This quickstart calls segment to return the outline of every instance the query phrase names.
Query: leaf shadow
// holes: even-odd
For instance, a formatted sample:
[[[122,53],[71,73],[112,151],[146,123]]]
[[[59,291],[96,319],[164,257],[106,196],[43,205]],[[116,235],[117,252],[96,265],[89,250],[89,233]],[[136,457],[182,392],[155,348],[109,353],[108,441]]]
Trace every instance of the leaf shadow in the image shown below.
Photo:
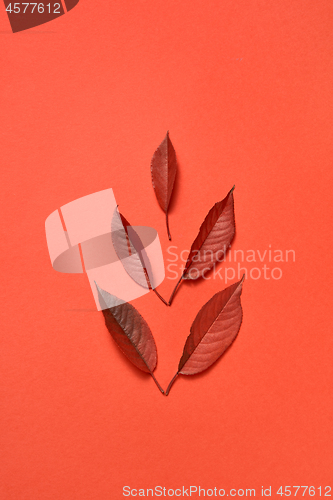
[[[89,309],[81,308],[83,309],[78,308],[75,308],[71,309],[67,309],[64,311],[69,312],[87,312],[91,313],[92,312],[96,312],[94,313],[98,312],[96,308],[94,309]]]

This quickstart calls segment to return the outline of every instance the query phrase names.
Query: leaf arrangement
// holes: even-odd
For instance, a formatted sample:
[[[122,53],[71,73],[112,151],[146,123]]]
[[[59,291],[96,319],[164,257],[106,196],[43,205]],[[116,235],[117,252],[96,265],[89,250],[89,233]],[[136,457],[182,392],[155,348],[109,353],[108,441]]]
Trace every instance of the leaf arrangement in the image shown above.
[[[240,281],[215,294],[199,311],[193,322],[175,375],[165,393],[153,374],[157,363],[157,350],[153,335],[146,321],[131,304],[125,303],[96,285],[100,304],[102,308],[106,326],[112,337],[125,356],[139,369],[151,375],[162,394],[168,395],[173,384],[179,375],[195,375],[207,369],[220,358],[237,337],[242,321],[242,309],[240,299],[244,277]],[[207,214],[192,245],[182,273],[172,293],[168,303],[155,289],[149,260],[139,236],[122,214],[116,209],[112,217],[111,228],[113,246],[127,273],[140,286],[153,291],[165,305],[170,306],[182,280],[196,280],[205,276],[224,257],[230,246],[235,234],[235,227],[233,187],[224,199],[216,203]],[[168,133],[155,152],[151,162],[151,173],[153,186],[158,203],[165,213],[168,237],[171,241],[168,217],[168,211],[177,172],[177,161],[175,151]]]

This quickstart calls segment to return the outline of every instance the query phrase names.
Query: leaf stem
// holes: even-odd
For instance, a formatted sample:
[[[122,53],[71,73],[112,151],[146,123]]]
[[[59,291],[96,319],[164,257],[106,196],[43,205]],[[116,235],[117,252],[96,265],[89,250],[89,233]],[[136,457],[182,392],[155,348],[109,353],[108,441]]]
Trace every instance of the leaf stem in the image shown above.
[[[169,303],[159,294],[155,288],[152,289],[161,301],[167,306],[169,306]]]
[[[171,295],[169,300],[169,304],[168,304],[170,307],[173,300],[175,294],[183,278],[183,274],[182,274],[173,291]]]
[[[171,240],[171,236],[169,228],[168,213],[167,211],[166,214],[166,225],[168,236],[170,242]]]
[[[164,393],[165,395],[164,391],[160,385],[152,372],[151,371],[151,375],[155,383],[163,395]]]
[[[171,388],[179,374],[178,371],[174,377],[173,377],[168,386],[165,394],[167,397],[169,393]]]

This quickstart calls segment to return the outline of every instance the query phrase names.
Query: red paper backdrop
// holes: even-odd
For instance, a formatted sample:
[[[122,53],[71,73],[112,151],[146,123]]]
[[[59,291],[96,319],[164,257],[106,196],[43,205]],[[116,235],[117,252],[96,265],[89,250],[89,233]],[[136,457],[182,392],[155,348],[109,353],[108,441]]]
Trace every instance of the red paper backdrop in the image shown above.
[[[160,485],[170,488],[197,485],[208,488],[255,488],[291,485],[327,485],[332,477],[332,322],[331,318],[332,238],[332,1],[288,0],[135,1],[110,2],[81,0],[71,12],[48,24],[13,35],[4,8],[0,10],[1,72],[1,219],[2,231],[1,384],[2,388],[1,433],[2,464],[1,497],[6,500],[59,499],[121,499],[123,485],[146,488]],[[173,244],[188,250],[208,209],[236,184],[235,199],[237,234],[233,249],[295,249],[296,261],[280,264],[284,276],[279,280],[246,280],[243,293],[244,320],[238,339],[224,357],[204,375],[179,378],[167,399],[158,392],[151,378],[137,372],[118,351],[103,324],[102,314],[96,312],[86,276],[64,275],[52,270],[46,246],[43,222],[54,209],[81,196],[112,186],[119,206],[131,223],[149,225],[158,229],[165,254],[168,245],[163,216],[152,191],[149,168],[150,158],[168,129],[181,165],[170,215]],[[226,283],[219,279],[182,286],[171,309],[164,307],[152,293],[134,302],[154,332],[160,357],[156,374],[164,388],[175,373],[189,328],[199,308]],[[158,291],[168,298],[174,285],[169,273]]]

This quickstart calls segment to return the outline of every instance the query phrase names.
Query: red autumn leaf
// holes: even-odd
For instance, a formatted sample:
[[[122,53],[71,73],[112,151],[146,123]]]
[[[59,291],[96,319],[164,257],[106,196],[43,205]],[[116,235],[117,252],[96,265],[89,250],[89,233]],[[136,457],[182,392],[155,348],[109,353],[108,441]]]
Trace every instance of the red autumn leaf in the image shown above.
[[[157,291],[154,286],[152,277],[153,275],[149,259],[142,242],[138,234],[122,214],[118,212],[118,208],[116,208],[112,217],[111,230],[111,235],[114,248],[116,253],[128,275],[137,283],[141,286],[150,290],[153,290],[155,293],[165,305],[169,305]]]
[[[144,251],[144,247],[139,237],[132,227],[122,214],[119,213],[116,207],[112,218],[111,229],[111,235],[114,248],[118,257],[122,262],[124,268],[131,278],[142,287],[150,289],[152,288],[147,270],[147,266],[151,267],[148,258]],[[137,237],[134,245],[134,234]]]
[[[193,375],[201,372],[205,370],[218,360],[235,339],[239,331],[242,321],[242,310],[240,298],[242,290],[242,286],[244,279],[244,275],[242,280],[215,294],[200,310],[192,324],[191,328],[191,332],[186,341],[184,348],[183,354],[180,360],[177,373],[170,383],[166,393],[168,394],[173,383],[179,374],[188,375]]]
[[[183,279],[196,279],[203,276],[205,272],[211,269],[217,261],[223,257],[234,236],[235,232],[234,206],[233,193],[233,187],[226,197],[221,201],[215,204],[208,213],[204,221],[201,226],[198,234],[192,245],[183,273]]]
[[[151,331],[147,323],[135,308],[130,304],[122,301],[116,297],[103,290],[96,284],[99,300],[102,310],[107,328],[117,345],[123,353],[136,367],[152,376],[159,389],[164,393],[153,374],[157,363],[157,351],[155,342]]]
[[[174,185],[177,169],[177,164],[176,153],[169,137],[169,132],[167,132],[166,136],[153,155],[151,162],[151,170],[152,182],[156,197],[160,206],[166,215],[166,223],[169,240],[171,240],[168,221],[168,209]]]
[[[191,247],[182,275],[171,296],[169,302],[170,306],[178,286],[182,280],[194,280],[204,276],[218,261],[222,261],[227,250],[235,235],[235,223],[234,210],[233,187],[225,198],[221,201],[215,204],[208,213],[199,230],[199,232]]]

